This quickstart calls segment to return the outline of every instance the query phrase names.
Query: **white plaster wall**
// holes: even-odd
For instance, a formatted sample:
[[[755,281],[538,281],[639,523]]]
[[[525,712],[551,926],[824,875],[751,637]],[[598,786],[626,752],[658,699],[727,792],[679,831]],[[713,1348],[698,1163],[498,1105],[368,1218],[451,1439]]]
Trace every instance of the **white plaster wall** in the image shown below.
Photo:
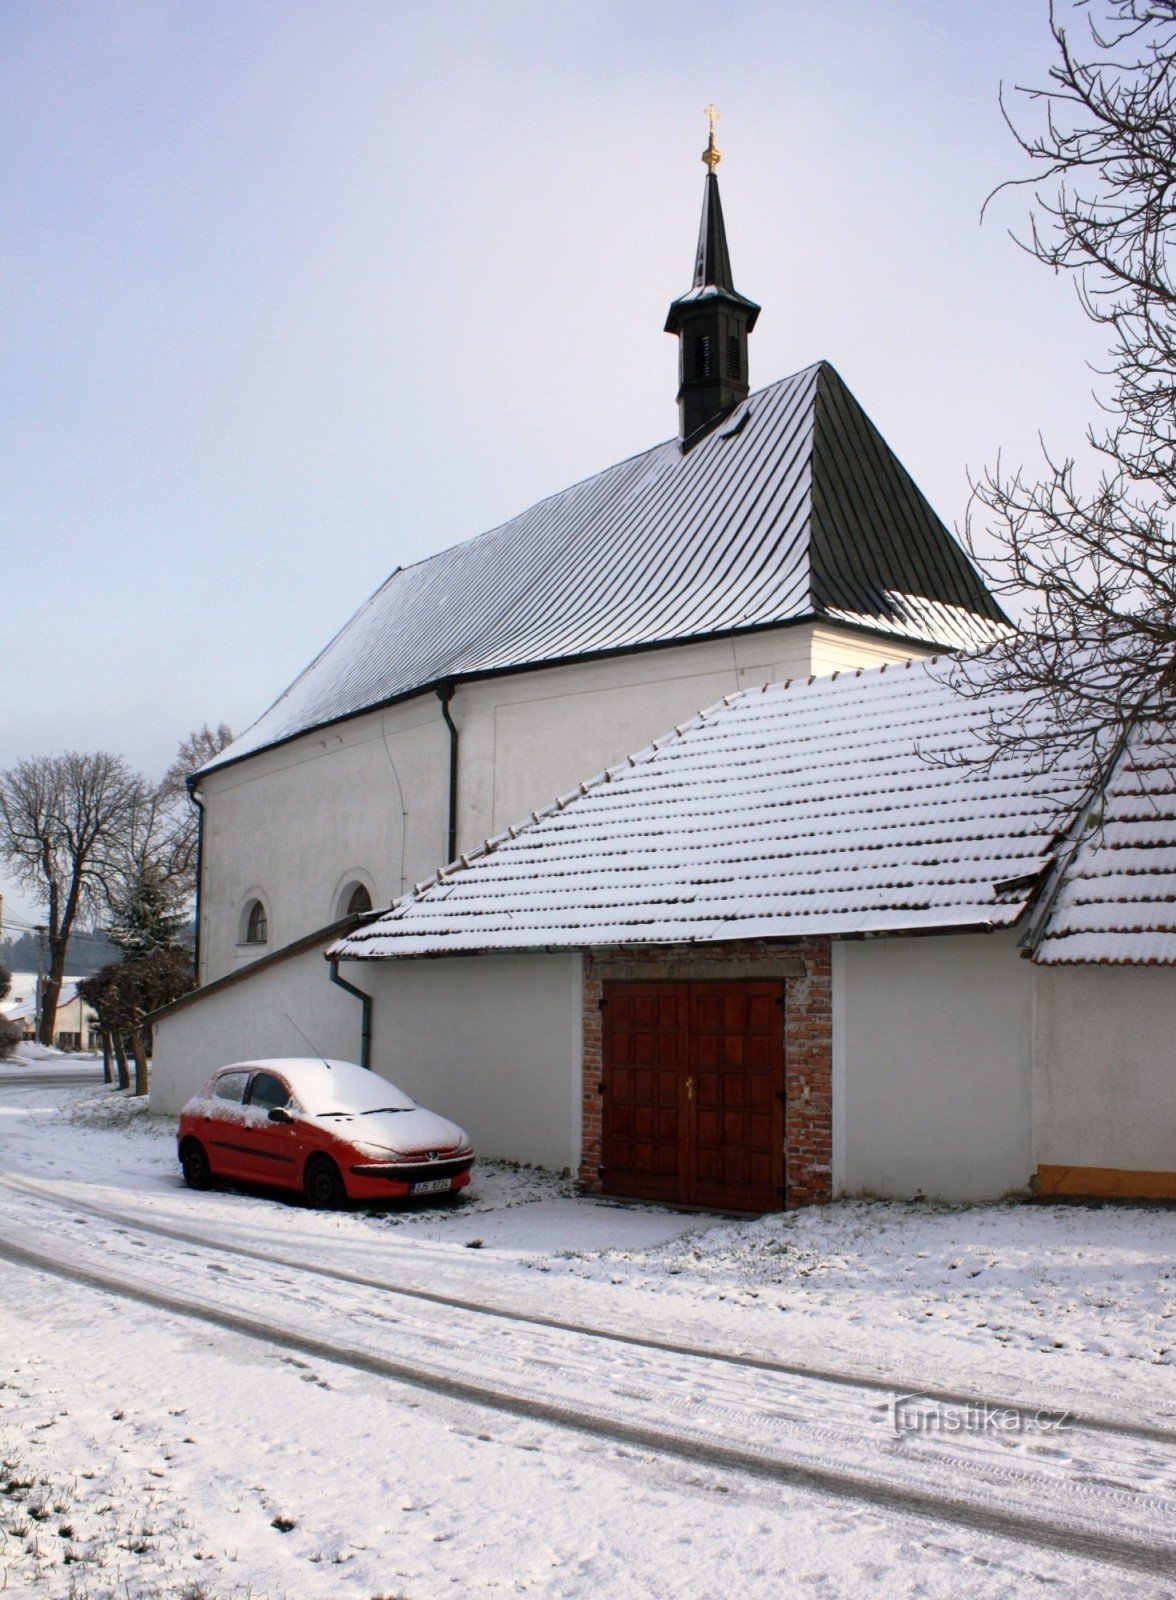
[[[201,912],[201,982],[209,982],[332,921],[341,884],[350,872],[371,884],[377,908],[444,863],[448,818],[449,738],[435,693],[430,692],[382,712],[366,713],[211,775],[204,781],[205,824]],[[912,652],[899,644],[804,624],[745,636],[520,673],[458,686],[450,710],[459,731],[458,850],[469,849],[736,690],[811,673],[818,655],[822,671],[903,659]],[[242,908],[254,893],[266,902],[270,933],[264,949],[239,943]]]
[[[360,1048],[361,1004],[329,982],[329,969],[320,948],[315,948],[257,972],[248,979],[177,1010],[156,1024],[150,1078],[151,1110],[174,1115],[201,1086],[214,1068],[237,1061],[280,1056],[304,1056],[313,1053],[296,1029],[301,1028],[319,1052],[331,1057],[357,1060]]]
[[[853,634],[827,626],[814,626],[812,634],[810,671],[818,675],[859,667],[872,668],[900,660],[929,658],[936,653],[933,649],[904,645],[880,636]]]
[[[352,874],[370,885],[375,906],[386,905],[409,884],[434,872],[444,852],[448,797],[448,738],[436,696],[429,696],[310,735],[209,776],[204,783],[205,823],[201,909],[201,981],[211,981],[332,922],[342,881]],[[268,907],[269,937],[265,948],[238,943],[242,905],[258,891]]]
[[[485,1157],[529,1161],[557,1170],[579,1166],[582,1057],[581,957],[577,952],[547,955],[493,955],[433,960],[341,963],[341,974],[375,996],[373,1064],[422,1102],[459,1122],[471,1134],[477,1151]]]
[[[1085,966],[1034,968],[1036,987],[1035,1113],[1036,1160],[1041,1164],[1143,1171],[1176,1171],[1176,972],[1169,968]]]
[[[842,1192],[902,1198],[918,1192],[951,1200],[987,1200],[1026,1185],[1033,1171],[1032,1118],[1033,969],[1017,955],[1015,934],[1007,933],[894,938],[844,943],[834,966],[834,1107],[841,1106],[842,1126],[834,1135],[834,1170]]]
[[[528,1161],[556,1169],[579,1166],[581,1067],[581,962],[578,953],[341,964],[341,975],[374,996],[372,1066],[424,1104],[464,1125],[482,1157]],[[173,1013],[157,1024],[151,1078],[151,1109],[175,1114],[215,1067],[237,1060],[310,1053],[287,1014],[325,1055],[357,1061],[360,1048],[361,1003],[331,983],[321,947],[273,965]]]
[[[804,625],[734,640],[716,641],[554,668],[475,683],[459,688],[452,707],[461,727],[460,833],[465,846],[481,841],[651,742],[737,688],[809,673],[811,627]]]

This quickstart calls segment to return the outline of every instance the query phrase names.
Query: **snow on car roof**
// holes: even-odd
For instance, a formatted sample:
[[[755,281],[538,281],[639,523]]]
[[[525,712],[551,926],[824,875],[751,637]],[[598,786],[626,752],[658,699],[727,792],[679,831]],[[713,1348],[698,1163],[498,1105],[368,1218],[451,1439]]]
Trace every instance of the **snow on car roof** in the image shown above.
[[[343,1060],[324,1058],[269,1058],[235,1063],[221,1070],[270,1071],[281,1076],[307,1111],[319,1115],[335,1112],[367,1112],[383,1109],[412,1110],[417,1103],[377,1072]]]

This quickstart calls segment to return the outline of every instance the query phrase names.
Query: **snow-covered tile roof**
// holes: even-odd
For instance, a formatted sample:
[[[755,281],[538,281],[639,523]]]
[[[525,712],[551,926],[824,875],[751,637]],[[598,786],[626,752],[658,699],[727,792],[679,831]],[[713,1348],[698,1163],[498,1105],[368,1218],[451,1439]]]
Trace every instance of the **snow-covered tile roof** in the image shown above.
[[[1146,722],[1131,734],[1067,864],[1034,958],[1043,964],[1098,963],[1135,964],[1176,964],[1176,738],[1171,730]]]
[[[299,734],[450,680],[820,617],[953,649],[984,644],[1003,627],[1004,617],[974,569],[834,370],[824,362],[755,393],[721,426],[684,455],[673,439],[556,494],[501,526],[392,575],[257,722],[209,764],[208,771]]]
[[[1076,754],[1041,776],[1010,759],[960,761],[985,756],[981,732],[1001,697],[961,697],[937,663],[923,662],[743,691],[488,845],[334,945],[331,953],[358,959],[519,948],[592,946],[1003,926],[1017,921],[1052,861],[1055,843],[1084,797],[1084,773]]]

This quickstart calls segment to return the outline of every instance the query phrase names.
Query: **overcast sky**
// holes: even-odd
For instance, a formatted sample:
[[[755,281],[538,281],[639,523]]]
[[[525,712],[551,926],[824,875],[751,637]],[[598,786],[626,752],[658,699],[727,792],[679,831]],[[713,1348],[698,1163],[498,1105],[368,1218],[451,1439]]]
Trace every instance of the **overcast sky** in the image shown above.
[[[997,107],[998,86],[1042,82],[1051,58],[1045,0],[744,0],[411,4],[374,0],[6,0],[0,8],[0,592],[3,596],[0,766],[40,753],[108,747],[158,777],[183,735],[206,720],[247,727],[391,570],[492,526],[546,494],[675,433],[676,346],[661,330],[669,301],[688,286],[702,190],[703,105],[719,105],[720,180],[737,287],[764,306],[749,352],[753,388],[824,357],[833,362],[949,525],[963,517],[969,467],[1036,458],[1038,429],[1062,449],[1077,443],[1091,411],[1089,361],[1100,353],[1072,293],[1008,240],[1028,212],[1025,192],[1002,197],[979,223],[987,192],[1025,168]]]

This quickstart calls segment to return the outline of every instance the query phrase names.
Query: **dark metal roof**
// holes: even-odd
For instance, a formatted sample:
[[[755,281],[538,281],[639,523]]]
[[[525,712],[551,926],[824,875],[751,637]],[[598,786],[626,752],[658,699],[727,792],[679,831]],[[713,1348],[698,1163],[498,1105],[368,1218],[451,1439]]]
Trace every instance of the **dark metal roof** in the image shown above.
[[[452,680],[757,629],[814,617],[949,648],[978,646],[1006,621],[963,554],[832,368],[823,362],[763,389],[740,404],[726,422],[686,454],[671,440],[540,502],[504,525],[393,574],[261,718],[209,765],[208,771],[315,728]]]

